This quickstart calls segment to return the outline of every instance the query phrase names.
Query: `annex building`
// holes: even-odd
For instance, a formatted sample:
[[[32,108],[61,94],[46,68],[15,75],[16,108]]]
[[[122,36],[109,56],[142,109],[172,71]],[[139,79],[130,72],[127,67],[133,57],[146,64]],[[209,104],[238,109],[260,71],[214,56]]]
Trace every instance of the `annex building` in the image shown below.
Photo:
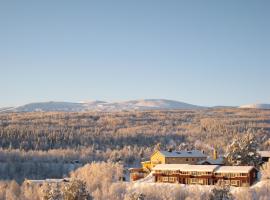
[[[150,161],[142,162],[142,165],[143,169],[148,169],[151,171],[156,165],[161,164],[196,164],[200,162],[204,161],[207,159],[207,155],[202,152],[202,151],[197,150],[193,150],[187,151],[189,150],[184,150],[182,151],[157,151],[152,154],[150,158]]]

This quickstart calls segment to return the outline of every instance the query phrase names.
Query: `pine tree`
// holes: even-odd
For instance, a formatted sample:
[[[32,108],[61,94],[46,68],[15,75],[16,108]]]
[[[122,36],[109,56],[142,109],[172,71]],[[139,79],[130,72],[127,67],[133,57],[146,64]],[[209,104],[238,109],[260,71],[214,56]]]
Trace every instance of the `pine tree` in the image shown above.
[[[250,165],[258,167],[261,162],[261,157],[258,153],[257,151],[258,147],[258,143],[256,139],[253,134],[249,133],[248,133],[242,137],[235,137],[233,141],[229,146],[226,153],[225,157],[228,165]]]

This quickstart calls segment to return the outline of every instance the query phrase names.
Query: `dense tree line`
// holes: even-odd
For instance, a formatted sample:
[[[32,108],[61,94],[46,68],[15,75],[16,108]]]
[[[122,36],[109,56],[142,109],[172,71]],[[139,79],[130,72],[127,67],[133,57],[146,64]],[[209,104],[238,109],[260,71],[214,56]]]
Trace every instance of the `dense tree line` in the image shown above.
[[[207,153],[211,155],[213,146],[218,147],[219,153],[224,153],[227,146],[235,136],[240,136],[249,132],[253,133],[256,137],[261,149],[270,149],[270,110],[243,109],[205,109],[200,110],[156,111],[146,111],[114,112],[108,113],[98,112],[76,113],[43,112],[23,113],[0,113],[0,177],[5,180],[14,179],[21,183],[26,178],[34,179],[51,178],[59,178],[65,176],[71,171],[85,164],[95,161],[102,161],[121,162],[126,166],[134,165],[138,164],[140,160],[148,159],[158,143],[164,148],[173,148],[178,149],[189,148],[195,148],[203,150]]]
[[[211,109],[207,110],[163,111],[127,112],[99,113],[46,113],[41,112],[31,113],[10,113],[0,114],[0,146],[5,149],[42,150],[59,149],[63,149],[67,148],[74,149],[81,147],[90,147],[95,146],[96,149],[103,150],[109,148],[121,148],[132,145],[143,146],[152,146],[159,142],[167,144],[172,140],[178,144],[184,142],[194,143],[198,140],[211,145],[213,139],[217,142],[222,149],[226,146],[227,142],[231,140],[234,135],[243,133],[249,130],[255,133],[262,141],[263,147],[268,148],[269,144],[270,126],[270,111],[265,110],[243,109]]]

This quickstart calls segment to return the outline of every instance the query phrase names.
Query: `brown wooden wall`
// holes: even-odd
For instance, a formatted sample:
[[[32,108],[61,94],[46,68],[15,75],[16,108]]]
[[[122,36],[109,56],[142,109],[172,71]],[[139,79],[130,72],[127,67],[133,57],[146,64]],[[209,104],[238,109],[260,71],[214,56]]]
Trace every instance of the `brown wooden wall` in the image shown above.
[[[257,177],[257,171],[258,170],[254,169],[244,177],[227,177],[222,175],[218,176],[217,177],[214,173],[207,175],[195,175],[176,173],[169,173],[171,174],[165,173],[155,173],[153,174],[155,178],[155,182],[179,183],[182,184],[195,184],[208,185],[212,185],[216,184],[220,181],[224,181],[226,183],[225,184],[233,186],[242,187],[250,186],[256,181]]]

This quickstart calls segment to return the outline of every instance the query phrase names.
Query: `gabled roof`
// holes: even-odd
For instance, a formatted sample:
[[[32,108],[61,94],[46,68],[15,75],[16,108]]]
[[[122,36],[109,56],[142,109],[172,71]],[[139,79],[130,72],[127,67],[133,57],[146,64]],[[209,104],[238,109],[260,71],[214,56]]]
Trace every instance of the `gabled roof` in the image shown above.
[[[160,164],[156,165],[153,169],[154,170],[162,170],[175,171],[184,169],[186,165],[189,165],[187,164]]]
[[[215,169],[215,173],[231,173],[229,172],[238,173],[247,173],[251,171],[251,170],[255,168],[252,166],[220,166],[216,171]]]
[[[228,166],[210,165],[199,165],[181,164],[158,164],[152,169],[155,171],[159,170],[170,171],[186,171],[190,172],[193,171],[206,172],[225,173],[249,173],[255,167],[251,166]]]
[[[163,157],[184,157],[182,158],[189,157],[195,157],[193,158],[200,157],[207,157],[207,155],[206,155],[202,152],[198,150],[193,150],[189,151],[184,150],[180,151],[160,151],[161,154],[165,156]]]

